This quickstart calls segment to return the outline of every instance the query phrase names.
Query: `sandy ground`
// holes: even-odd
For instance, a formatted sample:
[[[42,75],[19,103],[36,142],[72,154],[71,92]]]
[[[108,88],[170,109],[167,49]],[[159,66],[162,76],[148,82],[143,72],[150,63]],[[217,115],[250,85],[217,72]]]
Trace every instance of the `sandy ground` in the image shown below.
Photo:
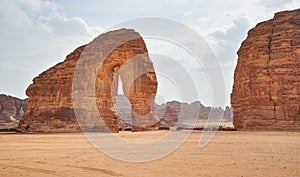
[[[286,176],[293,177],[300,176],[300,132],[218,132],[209,144],[204,148],[199,148],[199,140],[202,132],[194,132],[184,144],[171,154],[161,159],[142,163],[133,163],[116,160],[107,156],[96,149],[90,144],[82,134],[0,134],[0,176],[105,176],[149,176],[153,177],[168,176],[236,176],[241,177],[252,176]],[[138,141],[141,140],[154,139],[166,134],[167,131],[158,131],[156,132],[150,132],[136,133],[122,132],[119,136],[124,138]],[[122,147],[118,150],[122,151]]]

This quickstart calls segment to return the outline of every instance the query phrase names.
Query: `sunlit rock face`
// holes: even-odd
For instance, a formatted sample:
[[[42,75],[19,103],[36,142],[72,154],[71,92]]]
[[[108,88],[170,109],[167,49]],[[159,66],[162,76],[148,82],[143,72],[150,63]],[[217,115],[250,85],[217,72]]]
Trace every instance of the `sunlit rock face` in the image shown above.
[[[119,132],[119,126],[115,106],[119,79],[122,81],[123,89],[125,95],[130,102],[131,106],[132,131],[140,131],[157,129],[159,124],[159,119],[156,114],[154,108],[154,101],[157,90],[157,81],[156,76],[152,62],[148,56],[148,52],[144,41],[140,35],[133,30],[127,29],[119,30],[108,32],[97,37],[89,44],[80,47],[67,56],[65,60],[42,73],[38,77],[34,78],[33,83],[27,89],[26,93],[29,98],[28,108],[17,129],[22,132],[79,132],[83,127],[85,131],[102,131]],[[84,115],[80,127],[75,116],[74,110],[79,108],[73,102],[76,97],[84,101],[93,99],[97,108],[97,112],[90,112],[89,115]],[[79,70],[92,75],[81,75],[82,79],[74,86],[74,73]],[[87,90],[94,86],[94,93],[88,93],[91,95],[81,95]],[[91,103],[86,101],[86,107],[80,107],[80,109],[86,109]],[[95,78],[95,82],[90,84],[90,78]],[[84,58],[85,62],[80,63],[79,58]],[[92,94],[96,98],[89,98]]]
[[[239,130],[300,130],[300,9],[292,11],[287,11],[276,13],[273,19],[260,23],[248,32],[248,36],[241,46],[238,52],[238,62],[235,70],[233,90],[231,97],[231,103],[233,110],[233,122],[235,127]]]

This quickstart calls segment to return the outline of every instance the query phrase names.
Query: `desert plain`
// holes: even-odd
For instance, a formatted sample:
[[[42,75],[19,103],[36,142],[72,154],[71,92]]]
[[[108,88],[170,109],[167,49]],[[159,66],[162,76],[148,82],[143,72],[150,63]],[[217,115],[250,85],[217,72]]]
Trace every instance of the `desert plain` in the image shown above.
[[[288,176],[292,177],[300,176],[300,132],[242,131],[219,131],[204,148],[199,148],[199,140],[203,131],[194,131],[184,143],[177,149],[165,157],[148,162],[137,163],[121,161],[110,157],[101,152],[88,142],[84,135],[80,133],[70,134],[66,133],[62,134],[0,134],[0,176],[104,176],[153,176],[157,177],[164,176],[235,176],[239,177],[268,176]],[[135,133],[127,132],[120,132],[118,136],[130,141],[146,141],[156,139],[165,135],[168,131],[153,131],[151,132],[139,132]],[[138,153],[142,153],[144,149],[140,149]],[[122,146],[118,151],[122,152]],[[175,133],[181,133],[180,130]]]

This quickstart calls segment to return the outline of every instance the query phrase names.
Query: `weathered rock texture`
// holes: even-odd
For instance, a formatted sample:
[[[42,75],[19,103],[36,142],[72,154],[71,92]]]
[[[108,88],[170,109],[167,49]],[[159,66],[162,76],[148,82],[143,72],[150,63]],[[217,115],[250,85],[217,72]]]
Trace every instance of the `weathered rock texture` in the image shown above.
[[[27,108],[27,99],[24,99],[24,100],[14,97],[1,94],[0,97],[0,129],[15,129],[17,126],[20,119],[23,115]]]
[[[221,123],[232,123],[232,108],[227,106],[224,110],[220,108],[205,106],[199,101],[196,101],[190,104],[188,103],[184,103],[177,101],[171,101],[158,105],[160,104],[155,104],[155,110],[160,120],[160,128],[179,127],[189,127],[188,125],[196,121],[192,118],[197,118],[195,128],[203,128],[210,115],[212,119],[221,121]],[[118,95],[115,105],[117,113],[120,129],[127,130],[132,129],[131,112],[131,105],[128,99],[123,95]],[[178,120],[181,119],[181,121]]]
[[[183,126],[186,127],[192,123],[196,121],[195,128],[203,128],[211,113],[212,118],[215,120],[217,119],[223,123],[232,123],[232,108],[227,106],[225,110],[221,108],[217,108],[207,107],[203,105],[200,101],[196,101],[190,104],[186,103],[182,103],[178,101],[170,101],[160,105],[156,104],[155,109],[157,113],[160,120],[160,128],[179,127]],[[129,100],[123,95],[118,95],[117,100],[115,105],[116,107],[120,129],[131,129],[132,125],[131,118],[131,106]]]
[[[234,118],[233,122],[235,127],[239,130],[300,130],[300,9],[292,11],[287,11],[276,13],[273,19],[260,23],[254,28],[249,31],[247,39],[243,42],[238,52],[238,62],[235,70],[233,90],[231,97],[231,101]]]
[[[80,131],[80,129],[73,110],[78,106],[73,105],[72,98],[78,94],[78,97],[90,99],[88,95],[79,95],[85,90],[91,87],[95,87],[95,97],[98,112],[92,112],[88,115],[84,115],[83,126],[80,127],[91,131],[106,131],[119,132],[119,126],[115,106],[119,77],[123,84],[124,93],[131,103],[131,111],[133,127],[133,131],[158,129],[159,120],[153,109],[157,86],[156,75],[145,44],[141,36],[133,30],[121,29],[103,34],[94,39],[91,43],[80,47],[66,57],[64,62],[59,63],[41,74],[33,80],[33,84],[29,86],[26,92],[29,98],[28,108],[24,116],[19,125],[18,130],[24,132],[75,132]],[[77,66],[76,70],[88,71],[93,70],[96,78],[95,83],[89,83],[92,76],[81,75],[82,80],[74,86],[73,79],[75,70],[79,57],[84,58],[86,61]],[[134,59],[136,61],[125,66],[125,64]],[[101,115],[102,120],[95,119]],[[99,66],[99,71],[95,68]],[[139,76],[137,73],[143,73]]]
[[[193,127],[196,128],[203,128],[205,124],[205,123],[210,117],[210,120],[215,120],[223,122],[230,122],[233,120],[229,118],[232,115],[230,107],[226,107],[226,108],[225,112],[221,107],[217,108],[207,107],[201,104],[200,101],[196,101],[191,103],[192,104],[177,102],[179,101],[173,101],[160,105],[156,105],[156,108],[158,115],[162,121],[160,126],[163,127],[174,127],[176,124],[176,127],[189,128]],[[196,123],[195,125],[191,123]]]

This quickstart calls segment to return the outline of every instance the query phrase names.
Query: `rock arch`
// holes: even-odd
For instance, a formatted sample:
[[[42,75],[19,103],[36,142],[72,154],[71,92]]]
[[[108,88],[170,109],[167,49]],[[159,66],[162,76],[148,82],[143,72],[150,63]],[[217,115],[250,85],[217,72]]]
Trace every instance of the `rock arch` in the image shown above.
[[[72,94],[76,96],[91,87],[95,87],[95,98],[98,112],[85,117],[84,129],[92,131],[105,131],[118,132],[119,128],[116,111],[114,106],[117,94],[118,83],[118,79],[121,79],[125,96],[128,98],[132,106],[132,118],[133,126],[132,131],[140,131],[157,129],[159,124],[158,118],[154,110],[154,101],[157,90],[157,83],[156,76],[152,61],[148,56],[148,52],[145,44],[141,36],[133,30],[125,29],[108,32],[97,37],[89,44],[80,47],[66,57],[65,61],[61,62],[42,73],[37,77],[33,79],[33,83],[27,88],[26,93],[29,98],[28,107],[18,126],[18,130],[22,132],[76,132],[80,131],[79,126],[74,113],[74,105],[72,101]],[[79,84],[74,86],[74,73],[78,68],[95,74],[95,83],[89,84],[89,76],[82,75]],[[94,119],[95,114],[100,114],[102,119],[102,123]],[[86,64],[79,63],[79,58],[86,58]],[[99,64],[96,60],[102,64],[99,70],[96,69]]]
[[[116,110],[114,105],[116,100],[119,79],[121,80],[124,94],[130,102],[132,107],[132,131],[140,131],[156,129],[159,125],[159,119],[154,110],[154,101],[157,90],[157,81],[155,71],[151,60],[148,56],[146,47],[144,42],[139,35],[135,37],[128,37],[130,38],[135,38],[119,46],[103,61],[101,69],[97,72],[95,96],[96,96],[96,103],[101,117],[105,118],[104,121],[110,130],[115,132],[118,127]],[[134,51],[129,54],[128,51]],[[136,35],[137,33],[132,34]]]

